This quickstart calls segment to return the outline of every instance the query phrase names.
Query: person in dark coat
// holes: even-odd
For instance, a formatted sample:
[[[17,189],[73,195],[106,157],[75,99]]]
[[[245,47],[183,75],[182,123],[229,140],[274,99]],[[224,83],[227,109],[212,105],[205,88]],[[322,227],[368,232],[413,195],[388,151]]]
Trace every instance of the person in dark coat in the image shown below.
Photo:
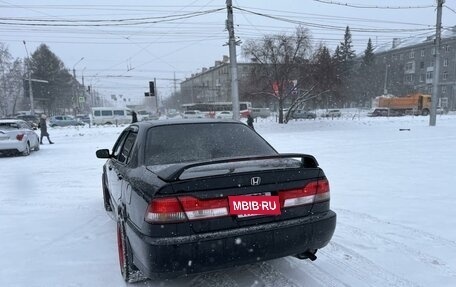
[[[250,128],[254,129],[253,122],[254,121],[251,115],[249,114],[247,117],[247,124]]]
[[[134,123],[138,122],[137,115],[138,114],[134,111],[132,111],[132,123]]]
[[[49,144],[53,144],[55,143],[51,141],[49,135],[47,131],[47,125],[46,120],[47,116],[44,114],[42,114],[40,118],[39,126],[40,130],[40,144],[43,144],[43,137],[47,137]]]

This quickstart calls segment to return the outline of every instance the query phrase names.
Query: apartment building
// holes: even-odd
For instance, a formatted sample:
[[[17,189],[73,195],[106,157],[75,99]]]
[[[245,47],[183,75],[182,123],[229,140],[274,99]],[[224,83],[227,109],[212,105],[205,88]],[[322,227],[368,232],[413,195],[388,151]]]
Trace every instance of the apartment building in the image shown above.
[[[383,81],[385,92],[398,96],[413,92],[420,92],[432,94],[434,70],[436,60],[435,35],[427,35],[429,36],[416,37],[403,39],[395,38],[391,44],[377,47],[374,51],[376,56],[376,63],[378,74],[378,79]],[[440,71],[438,87],[439,105],[447,108],[451,110],[456,110],[456,26],[451,28],[442,30],[442,36],[440,52]]]
[[[224,56],[222,61],[215,61],[215,65],[209,68],[203,67],[200,72],[193,74],[188,78],[181,82],[182,103],[215,102],[231,102],[231,68],[228,56]],[[253,64],[247,63],[238,63],[238,78],[241,79],[248,76],[250,69]]]

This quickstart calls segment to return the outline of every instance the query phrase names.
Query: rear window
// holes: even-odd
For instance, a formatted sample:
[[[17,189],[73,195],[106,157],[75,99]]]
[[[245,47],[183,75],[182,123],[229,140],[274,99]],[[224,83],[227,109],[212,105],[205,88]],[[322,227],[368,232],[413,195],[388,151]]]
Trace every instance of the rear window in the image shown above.
[[[214,159],[228,157],[235,157],[259,155],[273,155],[277,152],[257,134],[248,127],[242,124],[228,123],[220,123],[216,124],[208,123],[202,124],[180,124],[154,127],[148,130],[145,155],[145,161],[146,165],[156,165],[209,160]]]
[[[0,129],[19,129],[19,124],[15,122],[11,122],[7,123],[0,123]]]

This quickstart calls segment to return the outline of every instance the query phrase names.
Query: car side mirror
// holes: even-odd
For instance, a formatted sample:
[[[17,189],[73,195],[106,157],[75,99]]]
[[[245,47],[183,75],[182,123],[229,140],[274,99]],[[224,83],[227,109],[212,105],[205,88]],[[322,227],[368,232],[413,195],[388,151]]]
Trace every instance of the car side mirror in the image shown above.
[[[97,158],[111,158],[111,157],[110,153],[108,149],[100,149],[96,151],[96,154]]]

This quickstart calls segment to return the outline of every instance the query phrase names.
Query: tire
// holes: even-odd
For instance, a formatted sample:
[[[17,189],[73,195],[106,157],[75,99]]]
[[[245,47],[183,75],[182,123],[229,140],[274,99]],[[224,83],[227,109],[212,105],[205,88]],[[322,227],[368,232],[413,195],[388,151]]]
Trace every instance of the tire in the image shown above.
[[[425,116],[429,115],[429,113],[430,113],[428,109],[423,109],[422,111],[422,115]]]
[[[142,274],[136,267],[132,262],[132,257],[131,250],[129,245],[128,238],[125,231],[125,224],[123,219],[119,217],[117,224],[117,238],[118,248],[119,262],[122,278],[128,283],[133,283],[145,280],[146,278]]]
[[[30,143],[28,142],[27,141],[26,148],[22,153],[23,156],[27,156],[30,155],[30,149],[31,151],[30,147]]]
[[[34,147],[34,151],[39,151],[40,149],[40,145],[38,141],[38,144]]]

